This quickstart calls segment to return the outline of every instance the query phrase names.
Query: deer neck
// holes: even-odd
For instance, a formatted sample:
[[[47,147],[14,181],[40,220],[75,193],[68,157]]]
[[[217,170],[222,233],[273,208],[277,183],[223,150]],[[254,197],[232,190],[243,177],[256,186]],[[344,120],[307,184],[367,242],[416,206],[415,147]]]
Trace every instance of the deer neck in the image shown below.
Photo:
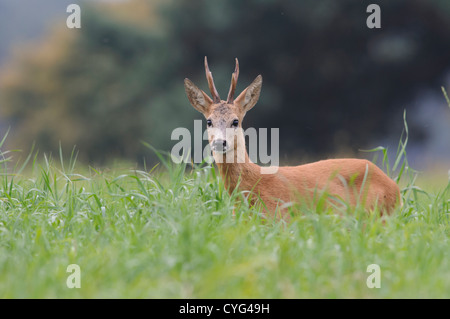
[[[213,154],[217,167],[226,187],[230,193],[239,185],[239,190],[246,190],[250,191],[258,182],[261,176],[261,167],[251,161],[246,150],[244,137],[239,136],[235,144],[234,151],[223,153],[219,153],[213,152]]]

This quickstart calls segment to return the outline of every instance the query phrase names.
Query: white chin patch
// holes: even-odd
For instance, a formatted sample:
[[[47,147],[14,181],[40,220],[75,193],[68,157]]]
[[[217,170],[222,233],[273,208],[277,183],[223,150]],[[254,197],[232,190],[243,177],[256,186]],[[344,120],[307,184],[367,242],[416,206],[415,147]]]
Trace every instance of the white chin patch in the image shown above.
[[[224,148],[217,148],[211,147],[211,150],[216,153],[219,154],[224,154],[228,152],[229,150],[229,148],[228,147]]]
[[[219,150],[213,149],[214,152],[218,154],[224,154],[228,152],[228,149],[223,150]]]

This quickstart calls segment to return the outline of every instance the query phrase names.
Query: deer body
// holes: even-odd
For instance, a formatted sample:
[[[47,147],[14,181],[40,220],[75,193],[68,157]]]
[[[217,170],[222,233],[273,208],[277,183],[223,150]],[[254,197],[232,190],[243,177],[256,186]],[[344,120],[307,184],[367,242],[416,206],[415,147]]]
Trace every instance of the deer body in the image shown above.
[[[224,181],[225,186],[230,193],[237,187],[242,191],[250,191],[263,201],[269,212],[276,213],[278,209],[282,212],[283,203],[293,202],[301,200],[307,204],[313,203],[321,196],[316,193],[325,192],[333,197],[339,198],[353,206],[359,202],[372,209],[376,204],[387,213],[391,213],[399,201],[400,196],[397,184],[386,176],[382,170],[369,161],[357,159],[329,159],[303,165],[279,167],[278,171],[273,174],[261,174],[261,167],[251,162],[238,164],[230,163],[217,164],[220,174]]]
[[[325,192],[331,196],[353,205],[359,202],[369,209],[376,205],[384,212],[391,213],[397,205],[401,203],[399,186],[380,169],[370,161],[358,159],[330,159],[298,166],[289,166],[279,167],[273,174],[263,174],[260,166],[250,161],[245,146],[245,140],[242,129],[242,121],[247,111],[253,107],[259,98],[263,78],[259,76],[234,100],[234,93],[239,72],[239,67],[237,59],[227,100],[220,100],[216,89],[205,56],[205,68],[209,86],[213,99],[197,87],[189,80],[185,78],[185,88],[189,99],[194,108],[204,114],[207,121],[209,142],[220,174],[227,189],[230,193],[237,187],[242,191],[253,194],[252,203],[259,197],[266,207],[265,212],[271,214],[284,213],[283,204],[294,201],[303,201],[314,204],[318,192]]]

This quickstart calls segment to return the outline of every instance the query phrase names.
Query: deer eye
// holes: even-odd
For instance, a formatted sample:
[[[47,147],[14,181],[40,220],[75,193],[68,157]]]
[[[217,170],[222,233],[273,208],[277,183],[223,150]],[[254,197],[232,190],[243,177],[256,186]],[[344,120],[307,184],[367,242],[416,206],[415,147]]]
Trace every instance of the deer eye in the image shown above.
[[[238,127],[239,123],[240,122],[236,119],[235,119],[232,124],[232,127]]]
[[[212,122],[209,118],[206,122],[208,127],[211,127],[212,126]]]

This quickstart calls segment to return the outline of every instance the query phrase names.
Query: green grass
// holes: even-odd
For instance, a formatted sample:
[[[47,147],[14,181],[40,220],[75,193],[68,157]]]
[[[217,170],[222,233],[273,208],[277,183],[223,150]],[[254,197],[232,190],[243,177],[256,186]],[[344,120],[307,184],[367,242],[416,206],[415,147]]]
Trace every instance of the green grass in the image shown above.
[[[162,166],[150,171],[116,169],[108,172],[76,167],[74,159],[65,164],[45,158],[40,165],[36,158],[30,157],[27,165],[16,168],[14,173],[3,174],[0,184],[0,298],[304,298],[450,298],[450,252],[449,245],[450,223],[450,184],[435,193],[426,192],[414,184],[414,178],[403,185],[404,207],[385,220],[357,209],[336,215],[330,210],[319,212],[309,209],[293,210],[296,215],[290,223],[261,219],[256,208],[242,207],[236,218],[232,217],[233,204],[238,194],[228,195],[214,168],[206,167],[192,169],[183,165],[174,166],[162,159]],[[69,264],[78,264],[81,270],[81,288],[68,289],[66,283],[69,274],[66,270]],[[368,288],[366,284],[369,264],[378,264],[381,269],[381,288]]]
[[[75,151],[65,162],[61,151],[57,162],[45,156],[41,159],[33,152],[19,165],[11,167],[11,152],[0,152],[0,232],[0,298],[450,298],[450,182],[440,187],[417,184],[418,175],[409,166],[406,153],[409,132],[404,114],[405,131],[400,140],[395,161],[390,165],[386,148],[379,147],[370,151],[383,155],[380,164],[388,174],[401,185],[404,205],[392,215],[380,217],[377,212],[369,214],[360,207],[334,210],[324,206],[322,198],[314,208],[296,205],[290,208],[293,217],[290,222],[262,219],[259,209],[243,204],[233,218],[232,214],[235,202],[243,196],[236,191],[229,196],[214,167],[175,165],[157,152],[161,165],[150,169],[124,169],[100,170],[89,167],[77,167]],[[71,263],[79,265],[81,273],[81,288],[68,288],[66,282],[71,273],[66,270]],[[370,264],[379,264],[381,271],[381,288],[369,288],[366,283],[371,273],[366,271]]]

